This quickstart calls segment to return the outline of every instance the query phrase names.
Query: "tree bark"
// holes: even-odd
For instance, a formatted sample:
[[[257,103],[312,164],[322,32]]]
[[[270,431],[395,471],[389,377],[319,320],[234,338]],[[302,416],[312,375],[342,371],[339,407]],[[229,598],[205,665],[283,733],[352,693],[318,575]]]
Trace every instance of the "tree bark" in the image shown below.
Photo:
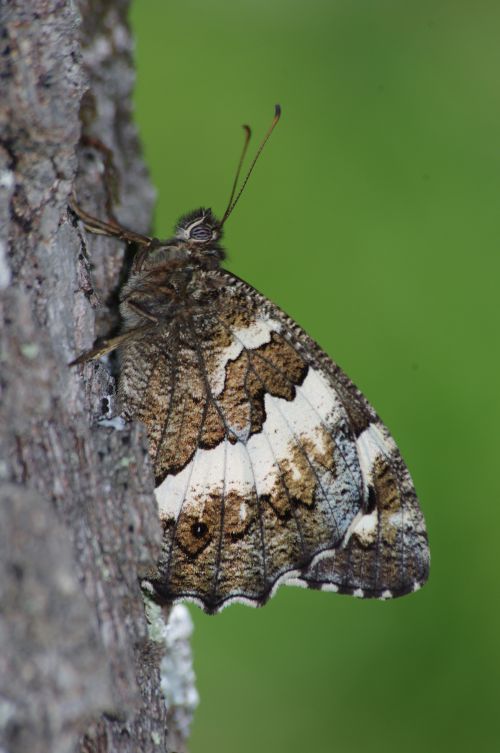
[[[96,422],[113,411],[115,388],[112,372],[99,362],[71,369],[67,364],[116,322],[117,291],[125,261],[123,244],[104,237],[88,237],[67,206],[73,188],[86,210],[106,220],[112,210],[123,223],[140,232],[148,232],[154,195],[147,177],[131,115],[130,97],[134,80],[130,33],[126,20],[129,0],[10,0],[0,3],[0,322],[0,561],[0,748],[11,753],[119,752],[183,750],[192,709],[196,702],[189,652],[189,616],[178,608],[165,626],[156,608],[149,604],[149,633],[139,579],[158,555],[161,537],[144,429],[139,425],[128,425],[120,430]]]

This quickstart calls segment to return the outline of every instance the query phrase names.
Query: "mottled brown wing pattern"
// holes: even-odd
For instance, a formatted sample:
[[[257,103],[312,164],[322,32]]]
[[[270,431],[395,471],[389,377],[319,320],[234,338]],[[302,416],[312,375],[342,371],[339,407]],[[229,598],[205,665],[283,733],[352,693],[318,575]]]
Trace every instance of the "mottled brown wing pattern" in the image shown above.
[[[151,579],[158,594],[165,599],[191,598],[211,613],[234,601],[263,604],[280,583],[294,582],[320,588],[327,585],[346,591],[366,590],[366,595],[379,595],[391,589],[382,576],[379,589],[362,586],[362,573],[352,580],[344,560],[357,535],[351,531],[381,497],[360,455],[359,435],[378,417],[337,367],[295,323],[252,288],[222,270],[210,273],[217,281],[217,297],[200,311],[186,312],[155,332],[154,343],[134,340],[123,349],[120,394],[129,415],[146,423],[158,486],[157,495],[165,536],[158,572]],[[335,561],[343,569],[344,585],[326,573],[326,562],[333,562],[337,552],[341,553]],[[381,569],[384,552],[376,550],[377,568]],[[137,363],[148,363],[137,382]]]

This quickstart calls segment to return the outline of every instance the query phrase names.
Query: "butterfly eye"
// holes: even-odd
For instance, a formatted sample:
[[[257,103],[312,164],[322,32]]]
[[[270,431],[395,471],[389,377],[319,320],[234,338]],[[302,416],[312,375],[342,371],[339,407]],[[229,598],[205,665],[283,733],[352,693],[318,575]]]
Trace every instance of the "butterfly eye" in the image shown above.
[[[209,241],[212,237],[212,229],[208,226],[204,224],[198,224],[193,227],[190,231],[189,235],[191,240],[200,241]]]

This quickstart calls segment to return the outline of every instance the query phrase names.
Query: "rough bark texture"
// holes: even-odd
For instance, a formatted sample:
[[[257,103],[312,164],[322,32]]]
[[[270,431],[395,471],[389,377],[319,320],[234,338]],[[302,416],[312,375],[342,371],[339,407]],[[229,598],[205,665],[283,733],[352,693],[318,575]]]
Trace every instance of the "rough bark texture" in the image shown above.
[[[91,212],[106,218],[111,205],[121,221],[139,231],[148,231],[153,197],[131,120],[130,96],[134,78],[127,18],[128,0],[10,0],[0,3],[0,330],[0,561],[0,749],[15,753],[62,753],[68,751],[158,751],[183,749],[187,709],[169,708],[169,738],[166,707],[160,684],[161,644],[149,638],[138,576],[155,560],[161,541],[144,432],[138,425],[119,431],[97,425],[97,419],[112,406],[115,382],[103,365],[94,363],[71,369],[66,365],[110,327],[124,257],[124,246],[107,238],[88,238],[66,206],[74,184],[80,203]]]

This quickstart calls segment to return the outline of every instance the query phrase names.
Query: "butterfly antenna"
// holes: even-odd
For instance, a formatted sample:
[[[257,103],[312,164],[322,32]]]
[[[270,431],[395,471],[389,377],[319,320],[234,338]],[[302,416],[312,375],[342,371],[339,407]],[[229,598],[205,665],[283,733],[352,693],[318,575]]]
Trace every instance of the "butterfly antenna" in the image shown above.
[[[281,108],[279,104],[275,104],[275,114],[272,122],[267,132],[261,142],[240,189],[235,199],[233,199],[236,189],[236,187],[244,157],[246,153],[250,136],[250,130],[248,126],[243,126],[247,130],[247,134],[242,155],[240,159],[236,176],[233,186],[229,202],[220,225],[222,227],[235,207],[246,185],[258,159],[262,151],[278,122],[281,115]]]
[[[222,225],[229,214],[230,210],[236,190],[244,159],[246,155],[249,143],[251,136],[251,128],[247,125],[243,125],[243,129],[245,130],[245,139],[243,147],[238,165],[231,192],[227,205],[221,225]]]

